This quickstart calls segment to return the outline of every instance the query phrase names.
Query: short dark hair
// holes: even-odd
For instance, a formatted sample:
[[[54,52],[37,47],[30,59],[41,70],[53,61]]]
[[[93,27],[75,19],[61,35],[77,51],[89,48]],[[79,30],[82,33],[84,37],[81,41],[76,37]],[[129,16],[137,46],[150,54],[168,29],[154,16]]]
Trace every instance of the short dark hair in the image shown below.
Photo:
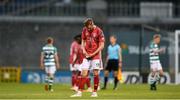
[[[111,34],[110,37],[115,37],[113,38],[117,39],[117,36],[115,34]]]
[[[52,37],[48,37],[46,40],[48,44],[53,42],[54,39]]]
[[[88,18],[84,20],[84,26],[86,26],[90,25],[94,23],[92,18]]]
[[[79,35],[74,36],[74,40],[80,39],[81,38],[81,34],[77,34]]]
[[[78,42],[80,45],[81,43],[81,34],[77,34],[79,35],[74,36],[74,40]]]

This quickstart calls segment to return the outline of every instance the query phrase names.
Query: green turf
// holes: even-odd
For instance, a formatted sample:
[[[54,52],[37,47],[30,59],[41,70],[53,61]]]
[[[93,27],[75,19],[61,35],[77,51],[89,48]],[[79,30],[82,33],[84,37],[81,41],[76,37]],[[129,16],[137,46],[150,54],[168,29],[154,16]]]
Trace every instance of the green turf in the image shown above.
[[[114,91],[112,90],[112,86],[108,87],[108,89],[106,90],[100,90],[98,93],[99,96],[98,99],[116,99],[120,98],[125,99],[180,99],[180,85],[158,85],[158,90],[156,91],[151,91],[150,92],[149,87],[147,84],[131,85],[124,85],[120,84],[118,88],[118,90]],[[48,92],[44,91],[44,85],[42,84],[25,84],[5,83],[0,83],[0,99],[73,99],[69,96],[75,93],[74,92],[70,90],[70,86],[65,84],[55,84],[54,87],[55,92]],[[85,99],[91,98],[90,97],[91,93],[83,93],[83,97],[80,98]],[[78,98],[72,98],[75,99],[80,99]]]

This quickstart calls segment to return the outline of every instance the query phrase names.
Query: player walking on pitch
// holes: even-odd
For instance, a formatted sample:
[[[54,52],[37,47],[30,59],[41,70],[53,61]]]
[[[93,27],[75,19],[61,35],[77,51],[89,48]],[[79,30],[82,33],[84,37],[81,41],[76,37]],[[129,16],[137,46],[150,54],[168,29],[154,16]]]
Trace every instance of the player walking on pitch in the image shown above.
[[[111,35],[110,38],[110,43],[111,43],[108,47],[107,53],[106,64],[107,62],[106,66],[107,65],[105,69],[104,85],[105,86],[101,89],[106,89],[107,84],[108,80],[109,72],[113,71],[114,75],[114,88],[112,89],[116,90],[117,88],[118,79],[117,77],[118,73],[118,69],[120,69],[121,71],[122,65],[122,58],[121,47],[116,43],[117,39],[115,35]]]
[[[82,74],[80,83],[79,88],[79,89],[76,94],[75,94],[70,97],[81,97],[82,95],[82,91],[87,78],[86,77],[88,73],[88,70],[91,69],[93,70],[94,80],[94,89],[92,93],[91,97],[97,97],[97,91],[99,83],[99,71],[101,68],[101,57],[100,53],[104,47],[105,38],[104,37],[103,31],[97,26],[96,26],[91,18],[89,18],[84,21],[84,23],[85,27],[83,28],[82,35],[82,46],[83,52],[85,56],[84,60],[83,58],[82,69]]]
[[[158,45],[160,42],[160,38],[162,37],[158,34],[156,34],[153,36],[153,40],[150,45],[150,51],[149,56],[151,71],[150,78],[149,83],[150,81],[150,89],[152,90],[156,90],[156,84],[159,80],[162,75],[163,77],[163,70],[160,62],[159,55],[160,53],[165,51],[166,50],[161,48],[160,50]]]
[[[70,52],[70,56],[69,60],[70,66],[70,70],[72,73],[72,88],[70,89],[77,91],[79,87],[79,83],[81,75],[81,64],[83,60],[84,57],[83,52],[81,45],[81,35],[76,35],[74,38],[74,40],[71,45]],[[90,83],[90,79],[87,75],[88,80],[87,78],[88,88],[88,90],[91,90]]]
[[[56,47],[53,46],[54,41],[53,38],[49,37],[47,39],[47,43],[42,49],[40,60],[40,68],[44,70],[45,68],[45,72],[47,76],[46,75],[45,83],[46,81],[45,89],[46,91],[50,91],[53,92],[53,88],[52,87],[54,80],[54,76],[56,69],[59,69],[60,68],[59,63],[59,59],[57,53],[57,51]]]

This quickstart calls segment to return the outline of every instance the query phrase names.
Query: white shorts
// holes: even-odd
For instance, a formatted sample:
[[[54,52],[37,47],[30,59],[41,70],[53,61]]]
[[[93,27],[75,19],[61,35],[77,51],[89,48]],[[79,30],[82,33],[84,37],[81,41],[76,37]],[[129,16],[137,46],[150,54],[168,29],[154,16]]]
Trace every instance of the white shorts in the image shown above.
[[[162,70],[162,66],[160,62],[153,62],[155,63],[151,63],[150,66],[152,71],[157,71]]]
[[[47,66],[46,65],[45,70],[46,73],[55,74],[56,70],[56,67],[54,66]]]
[[[70,71],[81,71],[81,64],[74,64],[74,65],[73,67],[71,63],[70,65]]]
[[[102,68],[101,61],[100,59],[91,60],[83,59],[83,61],[81,67],[82,70],[89,70],[98,69],[98,70],[102,69],[101,66]]]

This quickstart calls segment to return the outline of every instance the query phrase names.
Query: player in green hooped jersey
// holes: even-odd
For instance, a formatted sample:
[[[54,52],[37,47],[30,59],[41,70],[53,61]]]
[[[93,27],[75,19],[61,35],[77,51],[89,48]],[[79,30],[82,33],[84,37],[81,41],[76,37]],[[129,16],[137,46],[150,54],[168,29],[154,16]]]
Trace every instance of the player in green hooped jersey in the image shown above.
[[[53,38],[49,37],[47,39],[47,43],[42,49],[40,60],[40,68],[44,70],[45,68],[46,76],[47,74],[45,81],[46,82],[45,89],[46,91],[50,91],[53,92],[52,86],[54,81],[54,75],[56,71],[57,68],[58,70],[60,66],[59,65],[59,59],[57,54],[57,50],[56,47],[53,46],[54,41]]]
[[[151,71],[149,81],[150,85],[150,89],[152,90],[156,90],[156,84],[160,79],[161,76],[163,76],[163,71],[162,66],[160,62],[159,55],[160,53],[165,51],[165,49],[161,48],[160,50],[158,46],[158,45],[160,42],[161,36],[159,34],[156,34],[153,36],[153,40],[150,44],[150,50],[149,54],[150,66]]]

